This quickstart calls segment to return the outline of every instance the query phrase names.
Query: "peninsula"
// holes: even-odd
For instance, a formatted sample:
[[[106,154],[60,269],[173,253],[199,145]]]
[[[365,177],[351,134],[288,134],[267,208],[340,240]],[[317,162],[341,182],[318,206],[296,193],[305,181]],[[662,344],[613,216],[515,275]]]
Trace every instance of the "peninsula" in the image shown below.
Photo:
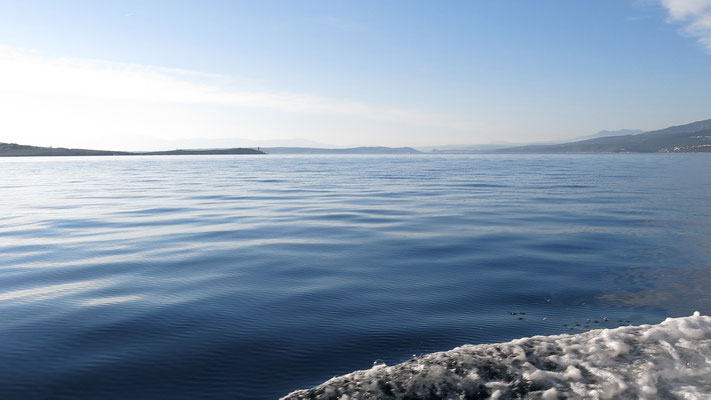
[[[15,144],[16,143],[0,143],[0,157],[58,156],[132,156],[155,155],[213,155],[236,154],[267,154],[261,151],[249,148],[207,149],[200,149],[196,150],[186,149],[179,149],[167,151],[137,152],[114,151],[98,150],[45,147]]]

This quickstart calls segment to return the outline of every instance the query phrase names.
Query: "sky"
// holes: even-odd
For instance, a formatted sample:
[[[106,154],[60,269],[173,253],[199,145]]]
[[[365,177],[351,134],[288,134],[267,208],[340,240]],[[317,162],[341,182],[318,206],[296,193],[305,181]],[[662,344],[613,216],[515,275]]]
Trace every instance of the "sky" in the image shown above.
[[[456,144],[511,143],[558,140],[593,134],[599,130],[635,129],[652,130],[711,118],[711,0],[583,0],[419,1],[376,0],[280,1],[159,1],[0,0],[0,141],[45,146],[125,150],[296,144],[342,147],[368,145],[424,147]]]

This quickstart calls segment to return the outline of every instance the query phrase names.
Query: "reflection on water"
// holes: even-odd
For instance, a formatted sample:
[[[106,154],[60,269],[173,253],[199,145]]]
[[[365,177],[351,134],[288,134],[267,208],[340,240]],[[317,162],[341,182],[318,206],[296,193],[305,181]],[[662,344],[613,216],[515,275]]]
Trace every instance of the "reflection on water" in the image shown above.
[[[32,287],[28,289],[17,290],[0,293],[0,301],[4,301],[16,303],[44,301],[77,294],[105,287],[110,285],[111,281],[94,280],[96,281],[84,281],[72,283]]]
[[[102,297],[91,299],[83,300],[80,304],[84,306],[99,306],[115,304],[136,301],[140,301],[142,297],[135,295],[128,295],[124,296]]]

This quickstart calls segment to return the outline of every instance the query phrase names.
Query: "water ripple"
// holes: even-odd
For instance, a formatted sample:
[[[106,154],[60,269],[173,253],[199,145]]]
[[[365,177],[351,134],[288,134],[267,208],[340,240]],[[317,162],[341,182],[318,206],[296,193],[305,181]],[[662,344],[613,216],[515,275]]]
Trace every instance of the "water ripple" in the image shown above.
[[[669,312],[684,316],[711,304],[702,287],[711,252],[711,176],[697,172],[711,170],[709,157],[604,155],[516,156],[344,156],[45,158],[3,161],[3,180],[0,189],[0,319],[0,398],[225,398],[270,399],[356,369],[370,368],[377,359],[393,364],[421,354],[469,343],[501,342],[524,336],[585,331],[605,316],[609,325],[656,322]]]

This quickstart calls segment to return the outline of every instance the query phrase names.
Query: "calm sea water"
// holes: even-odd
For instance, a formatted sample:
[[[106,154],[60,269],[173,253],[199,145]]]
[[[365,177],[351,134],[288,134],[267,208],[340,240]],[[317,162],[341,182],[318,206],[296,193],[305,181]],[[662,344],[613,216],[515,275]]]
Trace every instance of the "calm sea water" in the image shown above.
[[[397,363],[417,354],[448,349],[457,345],[505,341],[522,336],[579,332],[596,327],[658,322],[665,317],[711,312],[711,156],[677,155],[298,156],[97,157],[0,159],[0,399],[92,398],[112,399],[203,398],[274,399],[295,389],[316,385],[333,376],[371,367],[374,362]]]

